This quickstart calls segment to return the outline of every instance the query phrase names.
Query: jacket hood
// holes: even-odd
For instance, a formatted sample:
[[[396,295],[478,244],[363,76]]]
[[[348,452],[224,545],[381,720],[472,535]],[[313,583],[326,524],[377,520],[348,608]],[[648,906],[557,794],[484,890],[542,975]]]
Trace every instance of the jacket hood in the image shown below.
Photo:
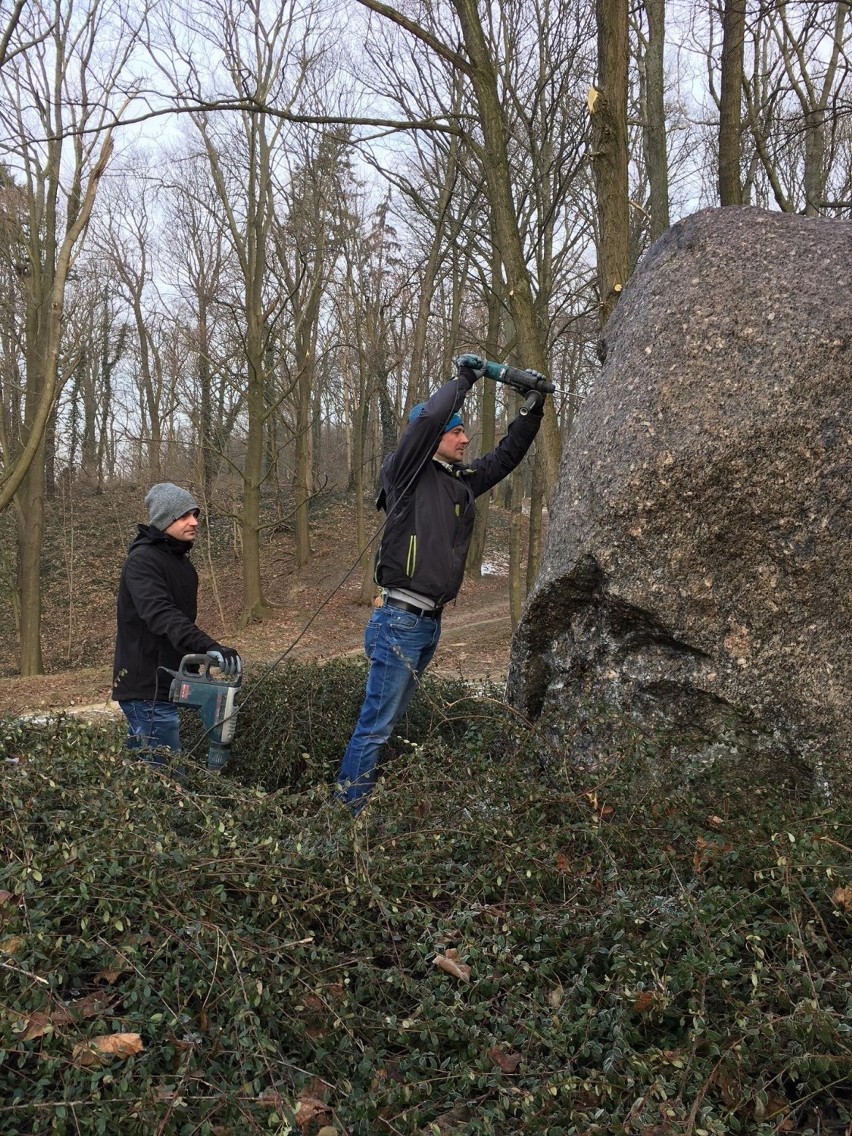
[[[130,549],[146,544],[151,545],[162,544],[172,552],[178,555],[184,555],[192,549],[194,542],[179,541],[154,526],[139,523],[136,536],[131,544]]]

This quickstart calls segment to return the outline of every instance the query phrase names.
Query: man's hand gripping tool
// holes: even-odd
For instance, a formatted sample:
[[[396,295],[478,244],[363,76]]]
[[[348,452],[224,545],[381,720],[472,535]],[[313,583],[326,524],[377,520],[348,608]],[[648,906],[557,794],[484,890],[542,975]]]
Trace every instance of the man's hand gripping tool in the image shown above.
[[[541,404],[545,395],[556,392],[556,386],[547,381],[545,376],[534,370],[522,370],[505,364],[501,364],[486,360],[476,356],[466,355],[460,357],[456,364],[469,366],[477,374],[483,374],[493,381],[507,384],[524,396],[525,400],[519,411],[520,415],[525,416],[533,409]]]
[[[238,709],[235,698],[243,680],[241,674],[229,679],[211,676],[210,669],[218,667],[218,660],[207,654],[188,654],[183,657],[178,670],[169,672],[173,675],[170,691],[170,700],[175,704],[196,707],[199,711],[208,741],[208,769],[220,773],[227,763],[235,731]]]

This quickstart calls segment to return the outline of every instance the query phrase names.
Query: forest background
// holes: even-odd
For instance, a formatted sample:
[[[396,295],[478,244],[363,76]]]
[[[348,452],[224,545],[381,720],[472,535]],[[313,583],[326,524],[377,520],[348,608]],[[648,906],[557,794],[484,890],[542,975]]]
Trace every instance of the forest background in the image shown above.
[[[676,219],[705,206],[747,204],[829,218],[848,217],[852,208],[851,4],[744,0],[578,4],[561,0],[382,4],[374,0],[275,2],[4,1],[0,9],[0,507],[5,516],[0,570],[17,641],[11,668],[26,676],[42,673],[45,514],[52,501],[66,517],[76,502],[141,499],[146,484],[167,478],[194,487],[214,530],[232,535],[240,590],[234,618],[245,628],[268,615],[262,553],[273,532],[288,533],[294,581],[309,579],[323,495],[347,490],[349,529],[368,601],[373,488],[381,455],[392,448],[408,409],[451,373],[452,357],[466,349],[547,372],[557,384],[532,464],[517,473],[502,502],[517,522],[527,499],[529,526],[514,525],[509,543],[512,616],[538,569],[544,508],[576,410],[597,373],[599,332],[644,249]],[[483,381],[469,407],[475,450],[488,450],[516,407],[504,389]],[[482,510],[468,571],[478,576],[485,554],[488,508]],[[70,640],[64,665],[83,662]]]

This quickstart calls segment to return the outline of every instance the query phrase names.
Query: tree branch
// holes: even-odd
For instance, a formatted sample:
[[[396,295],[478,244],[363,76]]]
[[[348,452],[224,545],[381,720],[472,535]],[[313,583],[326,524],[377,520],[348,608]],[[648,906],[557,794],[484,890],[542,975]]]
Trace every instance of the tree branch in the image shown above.
[[[407,17],[394,8],[377,0],[356,0],[362,6],[386,18],[414,36],[442,58],[468,75],[472,74],[470,64],[462,55],[450,48],[420,25]]]
[[[21,44],[13,50],[9,51],[9,44],[20,22],[27,0],[16,0],[14,8],[9,16],[7,24],[0,38],[0,68],[14,58],[47,39],[55,27],[53,22],[42,35],[38,36],[31,40]]]
[[[432,116],[423,119],[401,120],[379,118],[312,115],[302,115],[268,105],[259,99],[242,99],[201,100],[183,105],[172,105],[148,111],[142,114],[117,118],[111,122],[81,129],[70,129],[62,134],[44,139],[50,141],[69,136],[82,136],[99,133],[116,127],[133,125],[174,114],[196,114],[217,111],[231,111],[243,113],[259,114],[297,124],[346,127],[353,126],[375,127],[386,133],[417,130],[455,135],[459,134],[459,126]]]

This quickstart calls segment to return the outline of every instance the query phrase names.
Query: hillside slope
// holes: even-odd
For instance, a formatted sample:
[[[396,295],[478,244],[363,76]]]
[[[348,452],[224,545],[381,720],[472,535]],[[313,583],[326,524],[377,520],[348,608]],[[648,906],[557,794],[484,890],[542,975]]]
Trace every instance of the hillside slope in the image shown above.
[[[61,499],[48,504],[42,575],[45,583],[42,638],[46,675],[35,678],[18,677],[15,654],[17,640],[14,591],[8,583],[0,599],[0,714],[106,704],[110,692],[116,588],[125,552],[143,515],[143,486],[123,486],[102,495],[76,490],[73,501]],[[239,649],[249,665],[283,659],[325,659],[360,652],[367,609],[358,602],[363,571],[354,543],[353,500],[347,493],[333,493],[318,499],[312,519],[313,559],[301,573],[296,571],[289,525],[272,521],[263,547],[263,583],[275,613],[265,622],[238,629],[242,585],[237,528],[232,518],[213,515],[192,555],[200,576],[198,625]],[[487,550],[488,574],[467,580],[457,603],[446,610],[443,639],[432,669],[445,673],[500,679],[505,672],[511,633],[507,579],[508,514],[492,506]],[[12,516],[0,517],[0,532],[7,552],[6,579],[12,578],[8,559],[14,546]]]

